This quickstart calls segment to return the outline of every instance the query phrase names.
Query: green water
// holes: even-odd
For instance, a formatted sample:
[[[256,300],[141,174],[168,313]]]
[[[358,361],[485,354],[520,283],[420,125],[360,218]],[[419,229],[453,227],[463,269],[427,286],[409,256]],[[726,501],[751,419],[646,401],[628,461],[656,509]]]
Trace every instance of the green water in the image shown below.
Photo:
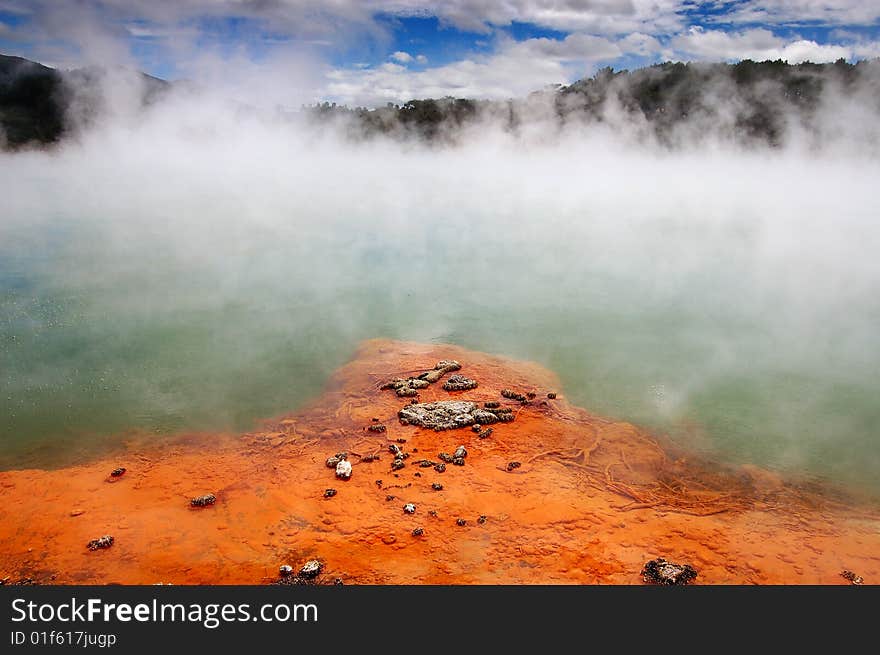
[[[839,174],[840,196],[806,183],[796,191],[770,180],[772,167],[749,178],[750,162],[732,176],[721,170],[711,191],[652,184],[648,170],[628,171],[648,196],[643,200],[613,174],[587,185],[580,174],[545,176],[544,187],[518,183],[515,171],[491,176],[477,164],[466,171],[443,163],[445,180],[436,184],[436,164],[416,159],[410,179],[397,185],[387,170],[370,177],[364,158],[348,164],[346,188],[333,183],[338,161],[315,162],[316,173],[305,181],[263,169],[247,184],[225,185],[223,175],[190,173],[184,185],[173,168],[151,181],[160,166],[145,154],[142,159],[84,174],[65,164],[17,159],[2,190],[13,201],[0,221],[0,467],[57,466],[111,447],[132,430],[161,436],[183,430],[248,430],[259,419],[294,410],[319,392],[332,371],[348,359],[361,339],[380,337],[448,343],[539,362],[559,374],[568,399],[597,413],[630,419],[713,457],[761,465],[880,492],[880,275],[873,175]],[[765,186],[781,190],[759,202],[745,191]],[[57,187],[49,194],[18,191],[36,181]]]
[[[557,235],[486,252],[480,235],[441,258],[430,258],[430,243],[455,243],[454,226],[441,227],[417,246],[342,238],[315,247],[285,241],[275,250],[262,241],[260,251],[231,249],[218,260],[191,262],[160,253],[105,252],[100,239],[81,224],[76,235],[57,224],[17,233],[19,248],[4,250],[0,280],[2,382],[0,459],[4,467],[61,464],[77,454],[107,447],[121,434],[134,429],[166,434],[185,429],[248,429],[256,419],[290,411],[319,392],[328,375],[348,358],[359,340],[374,337],[422,339],[537,360],[560,375],[567,397],[585,407],[669,432],[685,444],[723,457],[827,476],[869,486],[878,473],[876,430],[880,422],[878,349],[853,352],[841,331],[880,320],[878,297],[864,297],[857,316],[817,325],[806,343],[787,322],[786,305],[773,293],[755,288],[734,247],[725,258],[704,260],[696,270],[677,268],[676,239],[665,243],[664,280],[646,277],[643,266],[630,270],[612,255],[560,240]],[[555,258],[535,257],[540,248],[551,248]]]

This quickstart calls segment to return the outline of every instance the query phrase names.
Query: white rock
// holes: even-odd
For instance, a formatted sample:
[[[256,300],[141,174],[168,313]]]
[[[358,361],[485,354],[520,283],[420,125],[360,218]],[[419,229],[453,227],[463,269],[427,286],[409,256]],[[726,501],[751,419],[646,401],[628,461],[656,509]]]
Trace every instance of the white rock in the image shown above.
[[[336,477],[342,479],[346,480],[350,478],[352,473],[352,466],[350,462],[346,460],[341,460],[343,461],[339,461],[336,467]]]
[[[313,578],[320,574],[324,567],[323,563],[318,560],[309,560],[304,564],[300,570],[299,575],[306,578]]]

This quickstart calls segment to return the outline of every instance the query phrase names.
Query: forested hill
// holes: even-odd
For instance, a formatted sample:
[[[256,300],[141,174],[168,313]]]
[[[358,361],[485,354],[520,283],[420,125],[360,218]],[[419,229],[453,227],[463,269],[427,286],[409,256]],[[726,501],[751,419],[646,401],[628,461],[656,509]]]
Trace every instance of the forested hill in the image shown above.
[[[22,58],[0,55],[0,125],[3,133],[0,137],[0,143],[14,147],[33,142],[40,143],[50,143],[59,139],[64,130],[64,108],[67,104],[64,98],[61,75],[55,70]]]
[[[782,61],[723,63],[664,63],[631,71],[600,70],[597,74],[567,86],[556,86],[532,93],[526,98],[503,101],[484,101],[455,98],[416,100],[375,109],[351,108],[324,103],[307,108],[316,119],[347,115],[357,135],[391,134],[407,138],[413,135],[432,140],[455,140],[468,125],[487,118],[497,121],[507,130],[521,130],[536,122],[550,122],[559,125],[604,125],[612,129],[636,132],[635,137],[651,136],[670,146],[683,139],[696,140],[710,136],[742,142],[761,142],[777,146],[784,142],[787,130],[795,123],[809,131],[841,102],[856,107],[874,117],[880,116],[880,58],[851,64],[842,59],[834,63],[790,65]]]
[[[711,136],[743,142],[783,143],[792,124],[810,130],[843,102],[873,117],[880,115],[880,59],[851,64],[841,59],[835,63],[790,65],[781,61],[754,62],[746,60],[736,64],[664,63],[632,71],[600,70],[597,74],[567,86],[554,86],[536,91],[525,98],[495,101],[454,98],[412,100],[377,108],[349,107],[324,102],[302,108],[313,126],[340,126],[353,138],[366,139],[379,135],[436,142],[453,142],[466,137],[466,128],[488,119],[507,131],[516,132],[537,124],[566,125],[600,125],[634,134],[638,138],[649,136],[672,145],[685,138],[693,140]],[[101,111],[100,82],[107,70],[95,68],[61,72],[21,58],[0,55],[0,144],[10,149],[56,143],[75,125],[86,124]],[[141,74],[140,103],[149,104],[171,86],[167,82]]]
[[[26,146],[51,144],[60,140],[70,129],[73,124],[88,124],[89,120],[101,112],[103,104],[101,82],[111,69],[94,67],[62,72],[23,58],[0,54],[0,147],[14,149]],[[153,101],[169,86],[167,82],[145,74],[137,74],[136,78],[139,82],[139,102],[147,104]]]

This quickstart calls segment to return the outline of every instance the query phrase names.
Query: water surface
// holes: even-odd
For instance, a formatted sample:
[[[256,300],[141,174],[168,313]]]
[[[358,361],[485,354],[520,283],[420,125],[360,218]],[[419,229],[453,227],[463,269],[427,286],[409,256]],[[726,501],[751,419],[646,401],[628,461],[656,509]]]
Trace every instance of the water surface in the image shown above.
[[[612,159],[613,167],[561,165],[572,157],[465,154],[327,153],[305,163],[290,153],[274,152],[277,162],[291,162],[294,170],[229,163],[221,170],[197,170],[184,162],[160,164],[160,153],[79,167],[82,152],[51,159],[36,155],[2,161],[9,208],[0,225],[0,463],[4,467],[62,464],[79,454],[105,449],[131,430],[165,435],[183,430],[247,430],[258,419],[294,410],[319,392],[330,373],[349,358],[360,339],[382,337],[449,343],[540,362],[558,373],[568,398],[592,411],[647,425],[713,457],[743,461],[876,489],[880,474],[877,427],[880,423],[880,311],[877,209],[872,190],[878,166],[743,159],[736,161]]]

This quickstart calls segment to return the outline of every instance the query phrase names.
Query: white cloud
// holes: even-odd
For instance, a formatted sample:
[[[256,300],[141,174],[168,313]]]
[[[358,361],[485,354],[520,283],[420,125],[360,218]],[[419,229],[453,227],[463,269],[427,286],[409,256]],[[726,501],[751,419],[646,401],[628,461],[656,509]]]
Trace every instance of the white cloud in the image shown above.
[[[875,0],[744,0],[734,4],[730,11],[715,19],[717,22],[732,23],[752,23],[797,25],[816,21],[828,25],[869,25],[880,20],[880,3]],[[715,1],[714,5],[723,5],[728,3]]]
[[[273,87],[256,94],[258,98],[275,96],[289,75],[297,98],[330,99],[361,105],[445,95],[496,98],[520,96],[553,83],[567,83],[594,72],[599,62],[612,63],[628,54],[648,61],[662,58],[715,60],[782,59],[795,63],[808,60],[818,62],[880,56],[878,43],[843,34],[850,26],[880,21],[880,3],[876,0],[748,0],[738,3],[715,1],[703,3],[727,11],[715,20],[742,23],[739,32],[687,27],[683,10],[696,4],[695,0],[333,0],[21,0],[0,0],[0,7],[32,17],[8,36],[32,45],[27,54],[65,68],[92,62],[139,65],[131,50],[132,41],[147,41],[177,68],[173,74],[208,82],[234,78]],[[394,50],[388,24],[374,20],[377,14],[438,16],[442,24],[484,33],[493,51],[489,54],[470,54],[455,62],[428,68],[428,58],[413,45],[409,51]],[[359,40],[370,44],[372,51],[391,52],[386,63],[375,67],[356,64],[324,76],[327,45],[351,45]],[[748,20],[763,20],[768,26],[810,19],[842,28],[833,45],[797,38],[782,38],[765,28],[746,29]],[[253,23],[239,28],[236,38],[198,31],[194,18],[234,15],[252,19]],[[534,38],[518,42],[505,37],[502,28],[514,22],[531,24],[570,33],[564,39]],[[257,42],[271,50],[271,54],[255,57],[249,48]]]
[[[623,51],[641,56],[649,56],[654,55],[660,52],[662,48],[660,42],[655,38],[646,34],[634,32],[621,39],[618,43]]]
[[[862,59],[880,58],[880,42],[876,41],[861,41],[852,44],[852,49],[855,57]]]
[[[567,83],[591,73],[599,62],[613,60],[628,53],[643,54],[659,52],[659,42],[645,35],[633,35],[617,40],[586,34],[573,34],[561,40],[539,38],[517,41],[500,38],[494,54],[483,57],[465,59],[441,66],[415,71],[389,62],[373,69],[338,69],[328,73],[328,83],[323,90],[322,96],[348,104],[373,106],[419,98],[452,96],[457,97],[500,99],[523,96],[548,84]]]
[[[460,29],[477,32],[489,32],[493,26],[507,26],[513,22],[528,23],[563,31],[587,31],[602,35],[619,35],[631,32],[661,33],[675,31],[682,27],[684,21],[679,13],[689,3],[685,0],[507,0],[503,2],[488,0],[373,0],[367,4],[374,9],[400,15],[433,16]]]
[[[736,32],[726,32],[719,30],[705,30],[699,27],[691,27],[688,32],[672,39],[671,44],[679,58],[688,59],[717,60],[731,60],[750,59],[758,61],[781,59],[793,64],[809,61],[816,63],[832,62],[841,58],[852,58],[855,54],[853,48],[845,45],[819,44],[814,41],[799,39],[787,40],[775,35],[767,29],[758,28]]]
[[[341,25],[356,25],[362,29],[370,29],[377,35],[384,30],[373,18],[379,13],[403,16],[436,16],[443,23],[465,30],[490,33],[493,27],[508,26],[513,22],[528,23],[564,31],[586,31],[606,35],[618,35],[636,31],[655,33],[675,31],[683,25],[680,12],[689,0],[504,0],[380,0],[221,0],[3,0],[2,6],[21,14],[40,15],[53,12],[68,14],[89,10],[97,12],[111,22],[143,21],[150,24],[141,27],[146,30],[155,27],[177,25],[197,17],[237,16],[262,20],[269,29],[283,34],[321,36],[337,33]]]
[[[440,97],[446,96],[500,99],[523,95],[549,82],[565,80],[565,70],[559,61],[519,57],[516,53],[508,52],[480,60],[468,59],[420,71],[410,71],[399,66],[397,71],[385,65],[375,68],[358,70],[340,69],[329,72],[327,84],[319,95],[351,105],[377,106],[389,102],[402,102],[413,98]]]
[[[385,73],[394,74],[404,73],[407,71],[406,67],[396,64],[390,62],[386,62],[378,67],[377,71],[378,70]]]
[[[323,0],[38,0],[2,0],[1,9],[22,15],[25,20],[12,30],[19,40],[30,42],[35,57],[61,59],[69,66],[110,62],[130,65],[134,63],[131,51],[131,39],[145,39],[168,52],[194,51],[213,38],[223,39],[225,35],[192,28],[193,21],[200,18],[219,19],[232,16],[252,19],[252,23],[241,25],[236,36],[238,42],[284,43],[294,39],[300,44],[320,45],[348,43],[357,38],[385,44],[390,41],[389,30],[374,20],[373,10],[357,0],[340,0],[330,3]]]

